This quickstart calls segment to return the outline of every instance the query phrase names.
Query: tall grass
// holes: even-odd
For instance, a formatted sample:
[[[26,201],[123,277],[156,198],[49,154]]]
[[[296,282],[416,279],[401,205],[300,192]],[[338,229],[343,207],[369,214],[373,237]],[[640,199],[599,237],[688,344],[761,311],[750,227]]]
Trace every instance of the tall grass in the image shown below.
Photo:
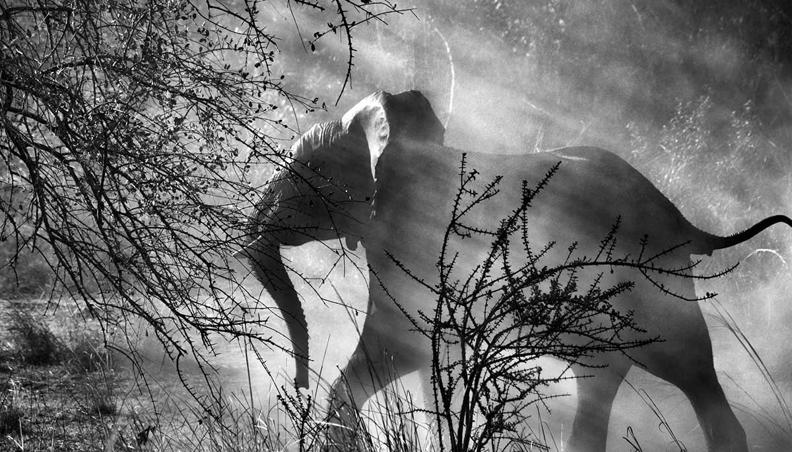
[[[756,395],[752,394],[736,381],[730,377],[735,384],[753,404],[753,407],[740,407],[746,412],[754,416],[757,420],[776,441],[792,449],[792,414],[786,392],[784,392],[759,351],[752,342],[726,307],[716,299],[711,302],[719,321],[737,341],[747,356],[748,362],[752,363],[760,374],[763,385],[768,390],[775,409],[764,402],[757,399]]]
[[[61,363],[65,356],[66,348],[62,340],[55,336],[48,326],[30,310],[12,309],[8,314],[8,328],[17,358],[25,363],[33,365],[49,365]]]
[[[119,381],[113,361],[104,351],[101,334],[92,333],[92,327],[85,321],[66,321],[63,315],[54,316],[42,309],[39,303],[28,301],[26,306],[4,304],[3,327],[3,366],[0,373],[0,450],[68,450],[72,451],[95,450],[105,443],[106,426],[117,421],[123,402],[120,396]]]
[[[20,405],[19,396],[19,389],[17,384],[13,379],[9,378],[0,386],[0,414],[0,435],[9,435],[15,433],[19,433],[21,429],[21,423],[24,412]]]

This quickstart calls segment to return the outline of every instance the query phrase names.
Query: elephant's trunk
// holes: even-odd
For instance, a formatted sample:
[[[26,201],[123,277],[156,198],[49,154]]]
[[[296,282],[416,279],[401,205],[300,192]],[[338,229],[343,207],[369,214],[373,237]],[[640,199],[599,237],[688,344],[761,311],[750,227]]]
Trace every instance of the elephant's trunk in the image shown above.
[[[308,336],[306,318],[299,299],[294,287],[288,276],[280,254],[279,246],[258,238],[247,251],[257,277],[262,283],[281,311],[289,333],[296,361],[296,370],[295,383],[296,387],[309,388],[308,365],[309,359]]]

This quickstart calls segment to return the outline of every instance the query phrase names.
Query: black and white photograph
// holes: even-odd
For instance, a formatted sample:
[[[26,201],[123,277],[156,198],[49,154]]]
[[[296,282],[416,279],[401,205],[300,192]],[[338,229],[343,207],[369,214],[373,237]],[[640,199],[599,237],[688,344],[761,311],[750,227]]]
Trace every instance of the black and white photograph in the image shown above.
[[[786,0],[240,0],[0,0],[0,451],[393,452],[783,452],[792,450],[792,5]]]

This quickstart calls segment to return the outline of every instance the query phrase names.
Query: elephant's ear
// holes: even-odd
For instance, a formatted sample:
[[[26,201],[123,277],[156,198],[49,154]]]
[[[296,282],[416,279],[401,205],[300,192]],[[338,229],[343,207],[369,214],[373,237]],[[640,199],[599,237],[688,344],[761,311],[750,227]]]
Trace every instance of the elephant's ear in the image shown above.
[[[376,165],[389,143],[399,138],[409,140],[428,141],[442,146],[444,133],[444,128],[432,109],[427,99],[418,91],[409,91],[394,95],[382,91],[378,91],[368,96],[344,114],[341,122],[344,130],[349,133],[355,133],[357,128],[364,134],[368,145],[372,178],[376,181]]]

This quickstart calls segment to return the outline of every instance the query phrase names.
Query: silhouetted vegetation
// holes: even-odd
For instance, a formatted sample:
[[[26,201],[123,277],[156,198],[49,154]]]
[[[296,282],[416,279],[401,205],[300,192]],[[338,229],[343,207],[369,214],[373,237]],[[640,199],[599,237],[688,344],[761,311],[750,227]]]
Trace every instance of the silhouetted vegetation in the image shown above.
[[[57,282],[58,294],[65,293],[90,309],[90,314],[110,326],[141,318],[174,360],[201,355],[191,335],[199,334],[203,343],[211,343],[210,333],[268,342],[264,336],[250,333],[249,325],[259,321],[231,315],[234,254],[241,246],[239,232],[258,196],[251,168],[264,161],[277,167],[282,149],[294,136],[290,110],[312,111],[323,105],[319,98],[307,98],[288,86],[284,74],[290,70],[279,63],[278,37],[271,31],[260,2],[152,1],[148,2],[74,3],[0,2],[0,37],[3,49],[0,59],[0,228],[3,286],[22,294],[46,289],[52,279]],[[398,11],[394,4],[345,0],[329,9],[309,1],[283,2],[284,11],[308,9],[323,17],[323,24],[312,28],[304,43],[314,49],[330,35],[346,40],[346,85],[353,63],[352,29]]]

